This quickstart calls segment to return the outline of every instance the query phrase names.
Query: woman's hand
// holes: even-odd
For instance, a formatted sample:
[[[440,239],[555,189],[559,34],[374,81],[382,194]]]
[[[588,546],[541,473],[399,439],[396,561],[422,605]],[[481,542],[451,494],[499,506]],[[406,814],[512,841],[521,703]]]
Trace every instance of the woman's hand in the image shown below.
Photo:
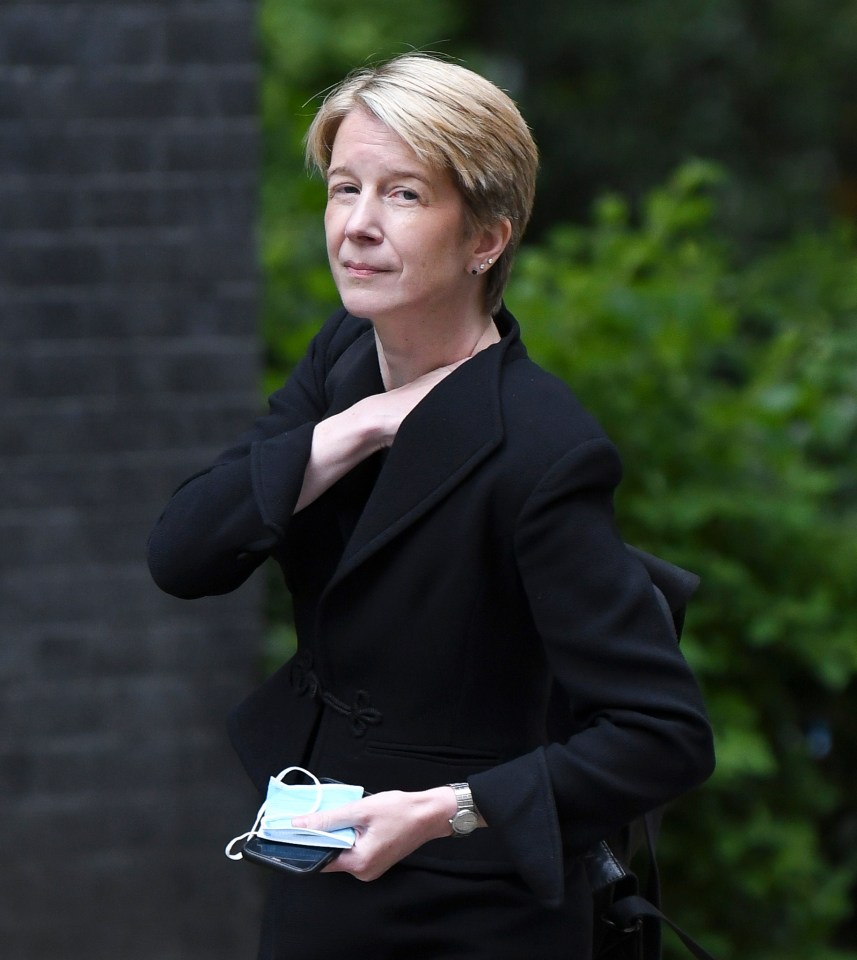
[[[424,791],[414,792],[391,791],[379,793],[332,810],[294,818],[293,825],[328,831],[353,826],[358,834],[353,848],[344,851],[325,868],[322,872],[346,872],[365,882],[377,879],[390,868],[427,841],[452,834],[449,821],[457,809],[454,793],[448,785]]]
[[[349,408],[318,423],[313,434],[311,455],[305,473],[303,486],[295,508],[296,513],[310,504],[359,463],[378,450],[391,446],[401,424],[407,416],[439,382],[465,361],[460,361],[431,371],[400,387],[364,398]]]
[[[425,397],[433,388],[469,358],[465,358],[450,364],[430,371],[414,380],[380,394],[372,395],[358,402],[352,409],[359,410],[375,423],[379,430],[379,447],[391,445],[403,420]]]

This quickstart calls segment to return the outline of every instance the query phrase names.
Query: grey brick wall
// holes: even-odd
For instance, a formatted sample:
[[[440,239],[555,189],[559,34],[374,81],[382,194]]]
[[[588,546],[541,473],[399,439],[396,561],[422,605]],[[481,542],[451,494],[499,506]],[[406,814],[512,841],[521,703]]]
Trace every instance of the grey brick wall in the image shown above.
[[[0,7],[0,648],[0,953],[7,960],[196,960],[254,956],[259,878],[252,867],[225,860],[222,845],[252,819],[256,801],[226,743],[223,722],[228,709],[252,683],[261,630],[259,583],[250,584],[230,597],[186,604],[161,595],[150,582],[144,561],[144,539],[172,487],[233,437],[256,411],[258,286],[254,229],[257,182],[256,72],[252,0],[5,2]]]

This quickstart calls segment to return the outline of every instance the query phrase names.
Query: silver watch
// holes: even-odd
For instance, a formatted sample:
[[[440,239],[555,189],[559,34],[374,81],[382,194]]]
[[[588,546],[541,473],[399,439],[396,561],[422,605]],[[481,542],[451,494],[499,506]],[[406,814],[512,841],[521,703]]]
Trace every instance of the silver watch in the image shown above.
[[[453,836],[467,836],[475,830],[478,824],[478,813],[475,806],[470,788],[467,783],[448,784],[453,789],[457,804],[457,811],[449,821],[453,832]]]

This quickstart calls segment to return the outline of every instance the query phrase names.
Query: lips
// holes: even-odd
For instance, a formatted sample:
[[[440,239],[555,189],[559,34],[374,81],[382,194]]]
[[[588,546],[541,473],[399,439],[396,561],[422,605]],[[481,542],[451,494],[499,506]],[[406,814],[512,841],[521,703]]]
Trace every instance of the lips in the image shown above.
[[[360,277],[369,277],[386,272],[384,269],[367,263],[354,261],[346,261],[344,264],[345,269],[353,276]]]

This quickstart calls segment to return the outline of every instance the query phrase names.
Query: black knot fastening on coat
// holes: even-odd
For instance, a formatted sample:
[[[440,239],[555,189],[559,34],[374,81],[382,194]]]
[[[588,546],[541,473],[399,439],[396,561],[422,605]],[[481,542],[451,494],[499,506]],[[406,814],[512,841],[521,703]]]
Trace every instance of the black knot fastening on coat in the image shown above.
[[[364,690],[358,690],[355,695],[353,704],[347,710],[347,716],[355,737],[362,737],[369,726],[381,723],[383,718],[380,711],[370,705],[368,693]],[[338,709],[338,704],[330,703],[332,709]],[[328,697],[324,696],[324,701],[328,703]]]
[[[313,699],[318,698],[329,708],[348,719],[354,737],[362,737],[370,726],[380,724],[383,719],[382,713],[371,704],[367,691],[359,690],[355,693],[353,703],[349,705],[328,691],[324,690],[318,677],[312,668],[312,657],[309,652],[300,653],[293,661],[290,670],[290,681],[298,696],[307,694]]]
[[[312,669],[312,655],[308,652],[304,652],[297,655],[290,666],[290,681],[292,686],[299,695],[309,694],[310,698],[314,698],[319,694],[320,684],[316,675]]]

